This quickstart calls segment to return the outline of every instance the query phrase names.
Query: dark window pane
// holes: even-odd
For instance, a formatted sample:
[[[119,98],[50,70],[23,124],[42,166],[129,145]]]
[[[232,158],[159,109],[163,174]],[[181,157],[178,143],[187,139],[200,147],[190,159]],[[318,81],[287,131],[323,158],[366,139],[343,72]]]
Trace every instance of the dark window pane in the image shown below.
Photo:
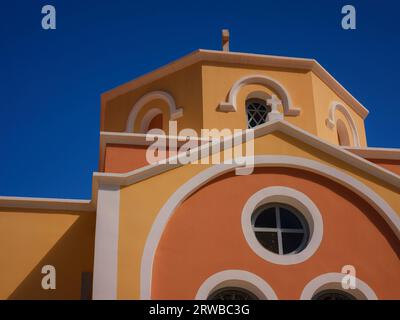
[[[305,235],[302,233],[282,233],[283,250],[283,254],[287,254],[292,252],[299,248],[299,247],[302,242],[303,238]]]
[[[259,103],[258,108],[260,111],[260,112],[264,113],[268,111],[267,110],[265,106],[261,104],[260,105]]]
[[[211,294],[208,298],[208,300],[258,300],[257,296],[246,290],[241,288],[223,288]]]
[[[250,99],[246,101],[247,116],[249,129],[250,128],[251,128],[259,125],[265,123],[268,112],[272,111],[271,110],[271,107],[266,105],[264,100],[257,99]]]
[[[279,208],[280,212],[281,228],[299,229],[303,229],[303,227],[299,219],[296,215],[285,208],[281,207]]]
[[[261,123],[260,122],[262,119],[261,115],[257,112],[256,114],[255,112],[253,117],[254,119],[257,123]]]
[[[272,228],[276,228],[276,218],[275,209],[273,206],[272,208],[264,209],[256,218],[254,226],[257,227]]]
[[[355,297],[350,294],[349,293],[338,290],[325,290],[312,297],[312,300],[356,300]]]
[[[279,253],[278,242],[277,233],[275,232],[255,232],[256,237],[263,247],[275,253]]]

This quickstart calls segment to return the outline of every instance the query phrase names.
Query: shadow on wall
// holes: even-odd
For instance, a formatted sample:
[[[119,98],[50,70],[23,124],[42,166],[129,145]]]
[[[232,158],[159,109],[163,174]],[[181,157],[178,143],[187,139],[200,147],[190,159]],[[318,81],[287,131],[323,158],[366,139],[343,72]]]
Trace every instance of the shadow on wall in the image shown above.
[[[11,294],[8,299],[18,300],[27,299],[52,299],[80,299],[83,293],[83,298],[91,298],[91,283],[84,285],[84,290],[90,290],[81,293],[82,279],[91,280],[87,276],[89,271],[91,276],[93,269],[94,245],[95,223],[95,213],[84,212],[79,217],[33,269]],[[56,271],[56,290],[44,290],[41,286],[42,279],[45,275],[41,273],[43,265],[51,265],[55,267]]]

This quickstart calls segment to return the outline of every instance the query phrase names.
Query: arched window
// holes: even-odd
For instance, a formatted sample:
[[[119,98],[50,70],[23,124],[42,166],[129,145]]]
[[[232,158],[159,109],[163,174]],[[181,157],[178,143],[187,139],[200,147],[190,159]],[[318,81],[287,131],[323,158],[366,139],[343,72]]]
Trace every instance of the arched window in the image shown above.
[[[211,294],[207,299],[208,300],[259,300],[256,295],[255,295],[249,291],[241,288],[235,287],[226,287],[228,288],[223,288],[216,291]]]
[[[326,273],[318,276],[310,281],[304,288],[300,298],[302,300],[377,300],[378,298],[374,292],[365,282],[358,278],[356,278],[356,288],[343,289],[343,273]]]
[[[312,300],[356,300],[356,298],[352,295],[348,293],[341,290],[336,290],[332,289],[330,290],[324,290],[318,293],[312,297]]]
[[[265,280],[254,274],[243,270],[223,270],[212,275],[203,282],[198,291],[195,298],[197,300],[276,300],[277,298],[276,294],[270,286]]]
[[[246,106],[247,122],[248,128],[253,128],[266,122],[267,115],[271,110],[271,106],[267,105],[265,101],[261,99],[251,98],[246,101]]]
[[[345,124],[343,120],[339,119],[338,119],[336,123],[338,139],[338,142],[340,146],[350,146],[350,140],[348,132]]]

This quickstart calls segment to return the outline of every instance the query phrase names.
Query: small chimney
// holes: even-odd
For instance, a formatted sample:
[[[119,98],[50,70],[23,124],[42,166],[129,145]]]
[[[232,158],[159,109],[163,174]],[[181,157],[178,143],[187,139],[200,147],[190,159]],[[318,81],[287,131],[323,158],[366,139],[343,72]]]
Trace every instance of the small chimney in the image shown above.
[[[223,29],[222,32],[222,50],[228,52],[229,50],[229,30],[227,29]]]

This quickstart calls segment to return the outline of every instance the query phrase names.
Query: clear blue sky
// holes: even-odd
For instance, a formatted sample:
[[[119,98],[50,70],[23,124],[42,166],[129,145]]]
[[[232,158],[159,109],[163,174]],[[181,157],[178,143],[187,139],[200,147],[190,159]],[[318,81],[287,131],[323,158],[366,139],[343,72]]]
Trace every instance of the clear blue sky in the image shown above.
[[[220,33],[222,28],[230,28],[232,51],[315,58],[371,111],[366,123],[368,146],[400,147],[399,119],[400,115],[399,93],[400,55],[399,33],[400,27],[400,4],[396,1],[277,0],[245,1],[133,1],[67,0],[63,1],[15,0],[0,3],[0,195],[75,198],[89,199],[91,195],[91,178],[98,165],[100,94],[105,91],[178,58],[198,48],[220,49]],[[46,4],[55,5],[57,12],[57,30],[47,32],[41,28],[41,7]],[[346,4],[353,4],[357,11],[357,31],[344,31],[341,27],[341,7]]]

